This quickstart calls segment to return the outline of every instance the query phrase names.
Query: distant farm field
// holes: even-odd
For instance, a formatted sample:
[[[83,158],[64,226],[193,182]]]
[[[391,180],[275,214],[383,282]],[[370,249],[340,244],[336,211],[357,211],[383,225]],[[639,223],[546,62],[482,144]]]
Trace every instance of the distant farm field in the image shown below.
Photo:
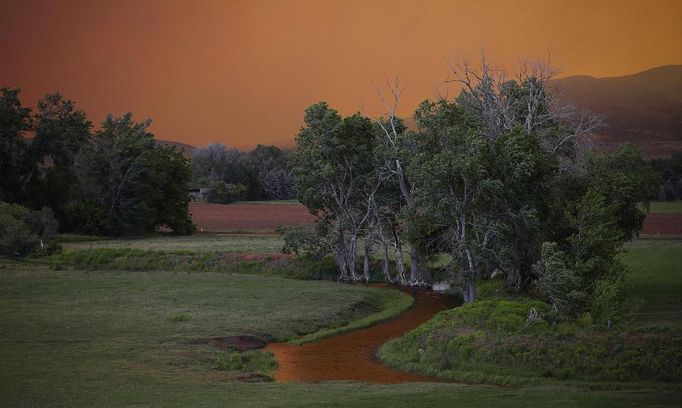
[[[200,231],[217,232],[273,232],[279,226],[292,226],[312,223],[314,218],[303,205],[295,203],[277,204],[230,204],[226,205],[220,204],[191,203],[189,208],[193,221]]]
[[[682,236],[682,213],[649,213],[646,217],[641,233],[645,235],[661,235]]]
[[[288,226],[309,224],[314,221],[314,217],[310,215],[306,207],[293,201],[271,203],[267,202],[241,203],[224,205],[220,204],[190,203],[190,211],[193,221],[200,231],[211,232],[239,232],[272,233],[279,226]],[[646,235],[682,235],[682,213],[678,211],[677,201],[672,203],[652,203],[652,212],[647,215],[641,234]]]

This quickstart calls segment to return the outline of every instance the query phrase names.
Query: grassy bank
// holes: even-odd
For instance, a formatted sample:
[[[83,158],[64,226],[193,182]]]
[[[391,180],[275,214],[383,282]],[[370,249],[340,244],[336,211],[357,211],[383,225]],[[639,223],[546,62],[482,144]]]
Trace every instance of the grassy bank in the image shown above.
[[[240,355],[233,352],[217,350],[204,340],[217,337],[244,336],[265,341],[272,340],[285,341],[329,327],[342,328],[346,325],[365,322],[373,313],[382,318],[388,309],[396,313],[395,302],[403,304],[410,297],[397,291],[324,282],[300,281],[267,276],[211,272],[139,271],[101,271],[55,270],[45,266],[28,265],[14,262],[1,264],[0,271],[0,358],[3,365],[0,375],[0,387],[19,399],[9,399],[6,403],[20,403],[43,382],[79,379],[83,382],[118,383],[146,375],[156,378],[182,377],[186,380],[226,381],[233,371],[267,371],[274,368],[272,357],[258,351]],[[53,394],[55,401],[63,401],[62,396]]]
[[[528,320],[529,311],[534,307],[541,316],[549,314],[548,305],[525,298],[509,299],[487,299],[440,313],[434,319],[403,337],[389,342],[380,349],[379,356],[384,362],[402,369],[463,381],[505,385],[544,384],[565,381],[588,384],[592,387],[625,387],[622,382],[637,383],[659,382],[658,386],[669,387],[682,382],[682,333],[680,322],[682,306],[681,287],[682,242],[678,240],[637,240],[622,257],[631,272],[626,276],[629,317],[611,330],[593,324],[588,316],[577,321]],[[488,284],[484,287],[489,296],[492,292]]]
[[[360,329],[372,326],[384,321],[397,317],[401,313],[411,307],[415,300],[410,296],[397,290],[391,289],[384,289],[365,306],[372,310],[376,311],[365,316],[351,321],[347,324],[322,329],[291,341],[292,344],[303,344],[316,341],[325,338]]]

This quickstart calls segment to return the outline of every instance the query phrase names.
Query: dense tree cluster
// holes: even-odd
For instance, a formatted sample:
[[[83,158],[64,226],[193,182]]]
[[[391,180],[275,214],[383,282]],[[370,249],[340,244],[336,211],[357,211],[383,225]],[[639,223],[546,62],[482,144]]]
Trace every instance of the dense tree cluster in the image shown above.
[[[538,64],[525,69],[516,80],[508,80],[485,64],[476,72],[467,65],[452,67],[458,82],[465,86],[457,98],[423,102],[414,114],[416,129],[410,131],[395,114],[400,88],[396,82],[386,116],[373,121],[358,114],[344,118],[323,102],[309,107],[305,113],[305,125],[297,137],[297,150],[291,161],[299,199],[318,217],[317,235],[339,262],[339,279],[370,280],[373,247],[381,247],[383,275],[388,281],[417,285],[443,279],[459,287],[466,302],[476,299],[475,281],[503,271],[509,289],[534,291],[561,312],[571,314],[590,309],[602,314],[597,318],[609,318],[609,309],[616,301],[623,270],[615,258],[624,243],[638,233],[645,217],[636,204],[646,201],[657,178],[639,152],[628,145],[613,153],[597,154],[589,148],[589,136],[600,123],[598,118],[557,103],[547,84],[552,74],[547,66]],[[410,272],[402,264],[407,247],[410,253]],[[359,274],[359,253],[363,251],[364,271]],[[445,268],[431,261],[447,259]]]
[[[35,112],[21,105],[18,89],[1,88],[0,93],[0,163],[3,173],[0,179],[0,200],[20,204],[33,209],[50,208],[58,221],[61,231],[108,235],[137,234],[162,228],[170,228],[173,232],[181,234],[192,233],[193,227],[187,209],[187,188],[191,175],[188,161],[174,149],[161,146],[147,130],[150,121],[136,123],[129,113],[118,119],[109,115],[96,133],[85,114],[76,108],[74,102],[64,99],[59,93],[49,94],[39,101]]]
[[[658,158],[651,161],[652,167],[659,173],[661,180],[660,189],[651,197],[663,201],[679,200],[682,199],[682,153],[678,152],[667,158]]]
[[[210,189],[208,202],[227,203],[239,200],[279,200],[290,199],[294,197],[293,186],[293,177],[287,166],[288,151],[282,150],[275,146],[258,145],[254,150],[247,152],[228,148],[224,145],[219,143],[212,143],[204,148],[199,148],[195,151],[192,161],[192,184],[197,187]]]

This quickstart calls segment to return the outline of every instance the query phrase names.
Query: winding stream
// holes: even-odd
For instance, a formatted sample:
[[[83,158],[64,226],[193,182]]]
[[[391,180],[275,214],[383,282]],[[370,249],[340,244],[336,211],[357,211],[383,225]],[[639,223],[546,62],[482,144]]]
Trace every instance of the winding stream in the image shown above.
[[[414,306],[394,319],[371,327],[338,335],[312,343],[297,346],[285,343],[270,343],[267,348],[272,351],[279,365],[274,378],[279,382],[313,382],[341,380],[388,384],[406,382],[434,382],[443,381],[436,378],[404,372],[383,365],[375,355],[379,347],[390,339],[400,336],[424,323],[439,311],[456,306],[456,302],[447,296],[425,291],[414,290],[410,293],[415,299]]]

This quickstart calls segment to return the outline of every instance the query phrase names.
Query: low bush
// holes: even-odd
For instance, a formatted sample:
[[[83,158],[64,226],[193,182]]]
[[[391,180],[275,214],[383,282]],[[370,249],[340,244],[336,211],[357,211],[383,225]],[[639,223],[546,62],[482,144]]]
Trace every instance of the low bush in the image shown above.
[[[222,371],[260,372],[267,372],[276,370],[277,364],[273,354],[268,351],[251,350],[243,352],[227,352],[219,354],[214,360],[215,368]]]
[[[210,188],[207,198],[208,203],[217,203],[226,204],[241,200],[245,198],[248,191],[247,187],[241,184],[228,184],[221,180],[220,180],[213,183]]]
[[[51,209],[46,207],[36,212],[20,205],[0,202],[0,255],[13,256],[22,256],[31,253],[49,254],[57,250],[59,246],[49,241],[57,232],[58,224]]]

